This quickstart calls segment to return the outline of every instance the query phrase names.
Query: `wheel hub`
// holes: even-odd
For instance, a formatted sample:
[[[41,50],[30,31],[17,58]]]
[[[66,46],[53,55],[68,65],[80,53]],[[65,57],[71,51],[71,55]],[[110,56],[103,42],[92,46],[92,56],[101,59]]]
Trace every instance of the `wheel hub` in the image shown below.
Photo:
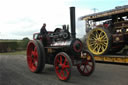
[[[65,65],[64,64],[60,64],[58,65],[59,69],[65,70],[63,69],[65,69]]]
[[[34,56],[33,53],[31,57],[32,57],[33,60]]]
[[[101,38],[97,38],[96,41],[97,44],[99,45],[103,43]]]

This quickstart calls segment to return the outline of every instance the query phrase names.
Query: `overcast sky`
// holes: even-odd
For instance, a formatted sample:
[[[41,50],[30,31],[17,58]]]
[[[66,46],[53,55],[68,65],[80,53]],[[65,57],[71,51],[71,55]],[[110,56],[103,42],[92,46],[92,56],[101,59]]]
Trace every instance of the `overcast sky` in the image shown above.
[[[69,7],[74,6],[76,7],[76,23],[77,35],[78,37],[82,37],[85,33],[85,26],[84,21],[79,21],[78,18],[84,15],[93,13],[95,11],[91,10],[94,8],[98,9],[96,11],[98,12],[107,10],[112,9],[116,6],[128,5],[128,0],[0,0],[0,39],[21,39],[25,37],[30,37],[28,38],[32,39],[32,34],[35,33],[39,32],[41,27],[43,23],[46,23],[47,25],[47,30],[50,31],[54,30],[56,27],[61,26],[64,24],[70,24],[69,9]]]

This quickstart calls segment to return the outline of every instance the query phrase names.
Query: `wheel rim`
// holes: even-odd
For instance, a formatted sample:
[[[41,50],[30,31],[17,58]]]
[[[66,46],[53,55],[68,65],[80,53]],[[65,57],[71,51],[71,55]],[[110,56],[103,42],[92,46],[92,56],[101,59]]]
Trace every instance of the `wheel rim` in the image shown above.
[[[68,60],[65,55],[61,54],[60,54],[56,56],[55,61],[55,71],[60,80],[67,80],[69,78],[71,69],[69,68],[71,67]]]
[[[93,54],[98,55],[102,54],[107,50],[108,46],[108,37],[106,33],[105,34],[104,30],[99,28],[100,29],[95,29],[89,33],[91,34],[88,35],[87,44],[88,48]]]
[[[87,53],[86,54],[85,56],[87,57],[81,61],[83,62],[77,66],[78,71],[83,75],[86,76],[88,76],[93,72],[95,63],[91,55]]]
[[[32,72],[35,72],[37,68],[38,62],[38,55],[37,48],[33,42],[31,42],[28,44],[27,53],[27,61],[29,68]]]

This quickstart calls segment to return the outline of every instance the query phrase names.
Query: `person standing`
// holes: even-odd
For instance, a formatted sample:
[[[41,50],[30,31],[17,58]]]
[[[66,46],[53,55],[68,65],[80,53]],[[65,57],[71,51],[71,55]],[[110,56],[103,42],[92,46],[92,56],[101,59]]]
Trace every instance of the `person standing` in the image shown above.
[[[44,23],[40,30],[40,33],[43,37],[47,35],[48,31],[47,33],[46,26],[46,24]]]
[[[46,29],[46,24],[44,23],[40,30],[40,35],[42,36],[42,40],[44,45],[47,45],[47,35],[48,33]]]

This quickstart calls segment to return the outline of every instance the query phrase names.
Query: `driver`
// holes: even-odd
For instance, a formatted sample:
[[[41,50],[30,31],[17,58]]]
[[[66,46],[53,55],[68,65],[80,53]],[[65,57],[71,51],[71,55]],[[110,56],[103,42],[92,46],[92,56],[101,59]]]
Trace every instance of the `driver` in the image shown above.
[[[42,35],[42,39],[45,46],[46,44],[47,38],[46,37],[48,33],[46,29],[46,24],[44,23],[40,30],[40,34]]]
[[[48,33],[46,29],[46,24],[44,23],[40,30],[40,34],[44,37],[46,37],[47,33]]]

